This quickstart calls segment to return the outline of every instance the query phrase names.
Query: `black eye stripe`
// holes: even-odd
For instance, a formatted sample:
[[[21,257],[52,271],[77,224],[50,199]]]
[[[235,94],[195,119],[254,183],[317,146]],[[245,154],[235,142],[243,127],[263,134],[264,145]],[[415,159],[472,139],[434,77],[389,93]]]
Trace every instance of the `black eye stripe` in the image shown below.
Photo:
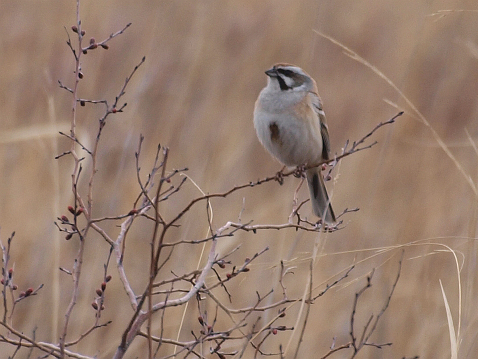
[[[281,90],[284,91],[289,90],[293,87],[288,86],[284,80],[281,76],[278,76],[277,79],[279,83],[280,87]]]
[[[283,75],[291,78],[295,76],[296,75],[293,71],[285,69],[279,68],[281,69],[277,69],[277,72]]]

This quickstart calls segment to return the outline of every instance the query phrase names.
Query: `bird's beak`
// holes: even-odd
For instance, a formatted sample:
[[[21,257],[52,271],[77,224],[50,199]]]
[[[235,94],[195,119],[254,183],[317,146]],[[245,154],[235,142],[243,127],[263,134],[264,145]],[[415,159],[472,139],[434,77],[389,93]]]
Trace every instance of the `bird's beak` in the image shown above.
[[[278,76],[277,71],[275,67],[271,67],[273,68],[267,70],[266,72],[265,70],[265,74],[270,77],[276,77]]]

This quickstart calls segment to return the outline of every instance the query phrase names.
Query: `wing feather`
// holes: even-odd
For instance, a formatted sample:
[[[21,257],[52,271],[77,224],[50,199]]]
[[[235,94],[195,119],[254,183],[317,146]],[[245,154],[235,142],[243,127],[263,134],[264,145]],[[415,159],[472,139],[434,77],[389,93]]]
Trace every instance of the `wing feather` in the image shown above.
[[[311,92],[312,96],[312,102],[315,110],[318,116],[320,123],[320,127],[322,140],[323,144],[322,153],[322,158],[325,160],[329,160],[331,156],[331,150],[330,141],[326,119],[325,113],[322,107],[322,103],[320,97],[315,93]]]

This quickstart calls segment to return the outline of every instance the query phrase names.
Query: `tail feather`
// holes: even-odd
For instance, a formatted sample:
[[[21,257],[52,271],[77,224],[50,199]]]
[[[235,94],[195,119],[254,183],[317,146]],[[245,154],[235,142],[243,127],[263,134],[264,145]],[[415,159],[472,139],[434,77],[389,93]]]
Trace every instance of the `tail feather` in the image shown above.
[[[322,218],[322,220],[329,224],[333,224],[337,221],[334,213],[328,196],[323,177],[317,168],[313,168],[308,170],[307,171],[307,177],[308,185],[310,193],[311,201],[314,214]]]

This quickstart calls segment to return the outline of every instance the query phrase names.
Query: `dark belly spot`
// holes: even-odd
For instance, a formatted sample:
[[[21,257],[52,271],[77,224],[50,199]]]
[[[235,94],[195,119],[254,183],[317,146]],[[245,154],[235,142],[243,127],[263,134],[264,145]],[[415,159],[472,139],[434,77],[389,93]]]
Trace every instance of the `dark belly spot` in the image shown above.
[[[275,122],[271,122],[269,126],[270,132],[271,141],[280,145],[282,144],[282,143],[280,135],[280,131],[278,126]]]

